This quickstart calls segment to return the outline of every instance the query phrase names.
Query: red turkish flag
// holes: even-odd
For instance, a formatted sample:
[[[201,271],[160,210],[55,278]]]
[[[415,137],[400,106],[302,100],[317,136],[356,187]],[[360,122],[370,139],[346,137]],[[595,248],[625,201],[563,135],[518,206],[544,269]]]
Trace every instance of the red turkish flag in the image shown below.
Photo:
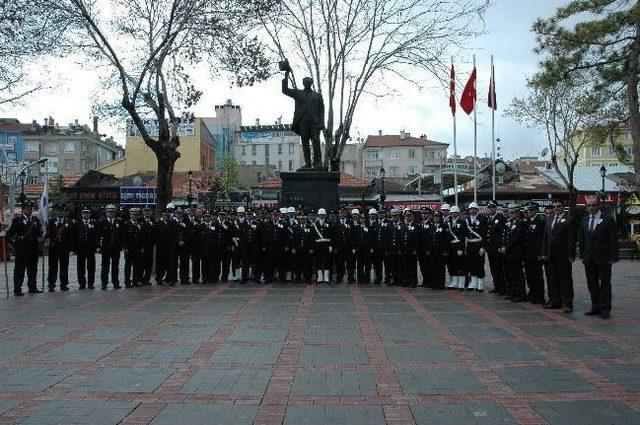
[[[462,94],[460,104],[462,108],[468,115],[472,112],[474,108],[477,95],[475,86],[476,78],[476,70],[475,66],[472,72],[467,83],[466,84]]]
[[[495,85],[495,75],[493,66],[492,66],[490,82],[489,88],[488,99],[488,106],[496,111],[497,107],[497,103]]]
[[[449,102],[452,114],[453,115],[455,115],[456,111],[455,85],[455,73],[454,66],[452,63],[451,67],[450,76],[450,100]]]

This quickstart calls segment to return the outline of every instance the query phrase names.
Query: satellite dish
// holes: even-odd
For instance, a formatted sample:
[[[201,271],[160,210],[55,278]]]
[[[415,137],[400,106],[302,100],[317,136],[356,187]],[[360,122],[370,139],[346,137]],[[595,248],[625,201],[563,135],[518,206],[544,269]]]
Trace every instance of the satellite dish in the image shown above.
[[[142,184],[142,178],[140,176],[136,176],[133,178],[133,182],[134,186],[141,186]]]
[[[546,157],[549,151],[548,148],[544,148],[541,152],[540,154],[542,158]]]

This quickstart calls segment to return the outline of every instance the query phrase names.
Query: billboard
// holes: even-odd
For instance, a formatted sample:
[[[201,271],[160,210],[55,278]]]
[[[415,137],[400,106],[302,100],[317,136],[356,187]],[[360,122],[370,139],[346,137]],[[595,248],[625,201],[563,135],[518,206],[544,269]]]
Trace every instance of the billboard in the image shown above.
[[[124,187],[120,187],[120,205],[151,205],[156,204],[156,187],[140,186],[128,186]]]
[[[190,122],[186,121],[182,122],[178,125],[178,136],[195,136],[196,127],[195,126],[195,122]],[[151,137],[158,137],[158,119],[142,119],[145,128]],[[127,135],[133,137],[139,137],[141,136],[140,132],[135,124],[131,120],[127,120]]]

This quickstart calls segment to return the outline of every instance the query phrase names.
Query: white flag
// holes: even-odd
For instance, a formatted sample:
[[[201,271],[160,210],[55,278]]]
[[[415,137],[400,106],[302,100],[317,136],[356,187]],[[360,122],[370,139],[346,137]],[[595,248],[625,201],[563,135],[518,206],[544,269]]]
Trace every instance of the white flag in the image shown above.
[[[46,234],[48,220],[49,210],[48,185],[48,179],[46,179],[44,184],[43,191],[40,198],[38,210],[38,217],[41,222],[42,232]]]

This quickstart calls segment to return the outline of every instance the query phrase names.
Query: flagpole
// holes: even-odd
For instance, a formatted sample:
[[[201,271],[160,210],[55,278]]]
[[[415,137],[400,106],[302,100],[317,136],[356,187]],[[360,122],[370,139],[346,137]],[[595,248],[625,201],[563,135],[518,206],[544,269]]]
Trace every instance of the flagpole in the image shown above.
[[[495,86],[494,63],[494,57],[495,56],[491,55],[491,77],[490,88],[491,104],[492,120],[491,125],[492,153],[492,200],[496,200],[496,152],[495,129]]]
[[[474,157],[473,161],[474,161],[473,167],[474,173],[474,202],[477,202],[477,142],[477,126],[476,103],[476,95],[473,100],[473,112],[474,134]],[[473,58],[473,69],[476,70],[476,58],[474,53]],[[476,82],[474,80],[474,91],[476,87]]]
[[[4,267],[4,271],[6,294],[6,298],[9,298],[9,285],[8,276],[7,253],[6,234],[2,238],[3,261]],[[4,221],[5,217],[4,210],[4,184],[0,183],[0,204],[2,227],[2,231],[6,232],[7,227]]]
[[[455,205],[458,206],[458,171],[457,148],[456,122],[455,105],[456,100],[454,95],[452,112],[453,120],[453,136],[454,158],[454,197]],[[451,82],[452,86],[452,90],[455,90],[455,76],[452,70],[452,81]],[[452,69],[453,70],[454,63],[453,62],[453,56],[451,56],[451,61]]]

